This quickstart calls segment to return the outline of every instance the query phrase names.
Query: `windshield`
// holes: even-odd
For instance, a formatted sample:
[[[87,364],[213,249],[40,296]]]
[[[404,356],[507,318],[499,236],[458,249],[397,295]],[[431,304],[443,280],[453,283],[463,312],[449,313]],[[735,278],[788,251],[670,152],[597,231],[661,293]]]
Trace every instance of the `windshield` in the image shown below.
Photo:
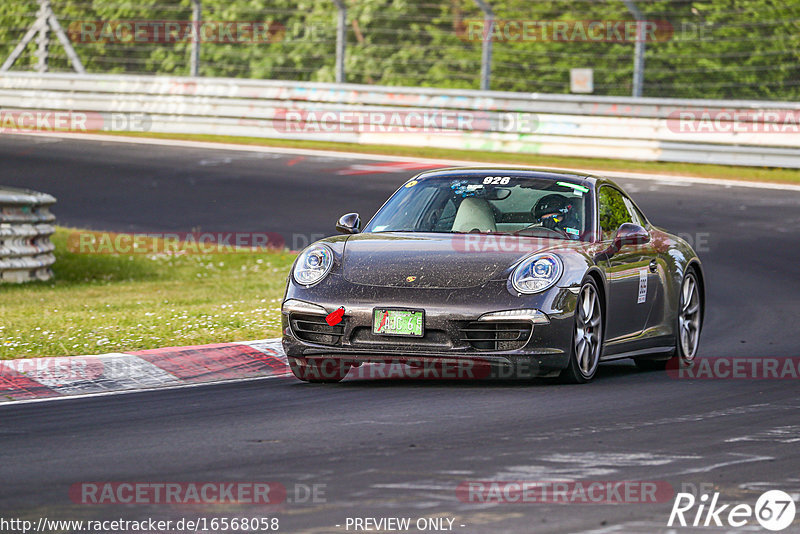
[[[451,175],[426,177],[420,180],[411,180],[396,192],[365,228],[363,232],[383,232],[396,231],[415,232],[512,234],[576,240],[589,235],[589,189],[582,185],[563,180],[504,174],[478,175],[471,174],[465,176]]]

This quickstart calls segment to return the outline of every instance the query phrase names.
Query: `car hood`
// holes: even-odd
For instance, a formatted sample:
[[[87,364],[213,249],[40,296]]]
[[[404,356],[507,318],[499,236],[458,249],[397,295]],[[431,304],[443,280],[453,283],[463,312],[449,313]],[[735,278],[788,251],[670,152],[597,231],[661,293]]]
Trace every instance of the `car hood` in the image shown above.
[[[575,244],[564,240],[479,234],[450,234],[384,232],[372,234],[357,234],[349,237],[344,247],[342,260],[344,279],[356,284],[384,287],[464,288],[480,286],[493,279],[500,279],[508,276],[508,269],[520,259],[533,252],[567,248],[574,248]]]

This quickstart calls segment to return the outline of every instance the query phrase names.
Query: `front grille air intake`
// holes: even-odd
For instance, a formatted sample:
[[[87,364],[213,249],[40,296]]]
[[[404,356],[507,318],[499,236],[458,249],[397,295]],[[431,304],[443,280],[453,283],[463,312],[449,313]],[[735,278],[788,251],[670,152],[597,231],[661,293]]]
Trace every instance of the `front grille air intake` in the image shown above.
[[[460,340],[468,342],[475,350],[496,351],[507,351],[520,349],[527,343],[532,331],[532,324],[528,322],[519,322],[505,321],[497,322],[475,321],[469,323],[460,330],[461,334]]]
[[[335,345],[340,343],[344,332],[344,321],[332,327],[327,324],[324,316],[292,313],[290,316],[290,322],[292,330],[296,337],[304,341],[326,345]]]

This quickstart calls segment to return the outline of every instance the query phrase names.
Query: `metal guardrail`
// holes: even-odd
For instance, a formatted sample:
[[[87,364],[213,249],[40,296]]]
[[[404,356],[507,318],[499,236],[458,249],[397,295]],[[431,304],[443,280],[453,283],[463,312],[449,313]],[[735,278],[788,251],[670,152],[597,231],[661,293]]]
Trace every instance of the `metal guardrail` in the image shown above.
[[[533,153],[547,155],[800,168],[800,102],[735,101],[601,97],[315,83],[257,80],[142,76],[9,73],[0,74],[0,105],[4,109],[91,111],[101,113],[147,114],[146,130],[162,133],[190,133],[379,144]],[[403,127],[400,132],[355,125],[356,118],[344,118],[351,112],[412,114],[460,113],[467,121],[447,128]],[[682,131],[679,120],[680,114],[709,118],[704,127],[695,121],[695,131]],[[301,125],[286,122],[292,112],[308,118],[311,111],[317,115]]]
[[[51,195],[23,189],[0,187],[0,282],[25,282],[33,280],[49,280],[53,275],[51,267],[55,261],[54,246],[50,239],[54,231],[55,216],[50,212],[50,208],[57,200]]]

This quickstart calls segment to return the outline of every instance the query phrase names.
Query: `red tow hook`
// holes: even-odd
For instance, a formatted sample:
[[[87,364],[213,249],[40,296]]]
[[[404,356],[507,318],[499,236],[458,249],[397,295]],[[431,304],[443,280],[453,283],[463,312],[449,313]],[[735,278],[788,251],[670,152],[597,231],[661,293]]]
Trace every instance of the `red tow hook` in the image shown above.
[[[326,316],[326,321],[329,326],[334,326],[338,324],[342,321],[345,309],[343,306]]]

